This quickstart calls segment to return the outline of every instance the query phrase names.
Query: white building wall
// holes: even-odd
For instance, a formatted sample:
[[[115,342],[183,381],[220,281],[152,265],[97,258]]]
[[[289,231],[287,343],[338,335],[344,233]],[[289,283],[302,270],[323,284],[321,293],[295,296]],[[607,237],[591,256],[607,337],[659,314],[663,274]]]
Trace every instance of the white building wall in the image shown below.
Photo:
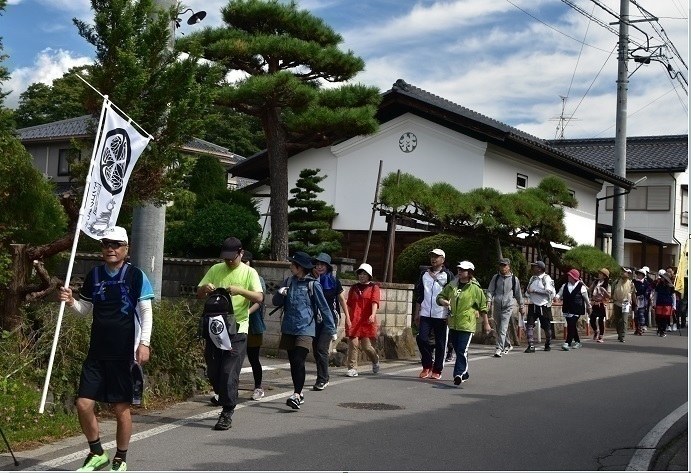
[[[369,230],[380,159],[382,162],[382,179],[392,172],[410,173],[428,183],[447,182],[464,192],[481,187],[492,187],[507,193],[516,192],[516,173],[528,175],[528,187],[536,187],[545,176],[554,175],[566,181],[568,188],[574,192],[579,204],[578,209],[565,209],[565,222],[568,234],[580,244],[594,244],[595,224],[595,196],[601,188],[600,184],[575,177],[548,166],[533,162],[524,157],[511,154],[483,142],[410,114],[406,114],[382,125],[378,133],[371,136],[359,136],[333,146],[305,151],[289,159],[289,189],[294,188],[301,170],[308,168],[321,170],[320,174],[328,176],[320,184],[325,190],[318,197],[334,207],[338,215],[333,223],[334,230]],[[413,151],[404,152],[400,143],[412,133],[416,137]],[[385,219],[376,212],[373,228],[376,232],[386,230]],[[268,199],[262,199],[261,214],[267,213]],[[268,194],[269,188],[256,189],[256,194]],[[265,238],[270,228],[270,219],[266,223]]]
[[[625,229],[637,232],[670,244],[674,242],[673,236],[677,233],[683,234],[679,221],[679,216],[675,215],[681,204],[680,197],[681,193],[680,188],[681,184],[688,181],[688,174],[683,172],[684,182],[678,177],[676,193],[674,189],[675,184],[672,175],[665,173],[636,173],[627,175],[627,179],[635,182],[644,176],[648,176],[646,180],[640,184],[640,187],[657,186],[670,186],[672,192],[670,200],[670,209],[666,211],[647,211],[625,210]],[[612,212],[611,207],[614,199],[600,200],[600,215],[599,222],[610,225],[612,224]],[[606,197],[606,187],[612,185],[606,183],[598,194],[598,198]],[[609,204],[611,210],[606,210]]]
[[[565,224],[567,233],[579,244],[593,245],[595,237],[595,197],[601,188],[599,184],[561,172],[556,168],[550,167],[531,161],[524,157],[510,153],[492,146],[488,150],[485,161],[485,179],[482,186],[497,189],[502,192],[509,193],[517,192],[517,175],[520,174],[528,177],[527,188],[538,186],[541,180],[548,176],[553,175],[565,181],[569,189],[573,191],[579,205],[576,209],[565,208]]]

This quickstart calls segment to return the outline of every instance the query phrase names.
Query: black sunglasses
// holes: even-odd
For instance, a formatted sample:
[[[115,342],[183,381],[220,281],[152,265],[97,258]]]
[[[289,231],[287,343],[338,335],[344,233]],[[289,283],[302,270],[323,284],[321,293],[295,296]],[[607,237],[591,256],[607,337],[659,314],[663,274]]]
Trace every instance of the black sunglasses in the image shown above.
[[[103,249],[107,249],[109,248],[114,249],[118,249],[123,246],[127,246],[127,242],[113,241],[109,241],[101,240],[101,245]]]

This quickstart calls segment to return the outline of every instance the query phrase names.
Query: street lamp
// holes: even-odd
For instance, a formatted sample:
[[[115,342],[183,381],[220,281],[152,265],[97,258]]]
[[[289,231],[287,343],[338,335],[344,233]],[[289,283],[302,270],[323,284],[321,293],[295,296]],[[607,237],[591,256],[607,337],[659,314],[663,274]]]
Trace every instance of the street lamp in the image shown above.
[[[597,238],[597,228],[599,216],[599,205],[600,201],[613,198],[619,196],[629,194],[632,190],[637,188],[638,185],[647,180],[647,176],[643,176],[643,177],[634,182],[633,186],[629,190],[622,192],[616,193],[600,198],[596,198],[596,205],[595,232],[595,236],[594,243]]]
[[[188,12],[192,12],[193,13],[187,21],[187,25],[193,25],[200,22],[204,19],[206,15],[206,11],[200,11],[195,13],[191,8],[187,8],[185,11],[177,13],[179,15],[183,15]],[[175,27],[180,29],[180,22],[183,21],[179,17],[175,19]]]

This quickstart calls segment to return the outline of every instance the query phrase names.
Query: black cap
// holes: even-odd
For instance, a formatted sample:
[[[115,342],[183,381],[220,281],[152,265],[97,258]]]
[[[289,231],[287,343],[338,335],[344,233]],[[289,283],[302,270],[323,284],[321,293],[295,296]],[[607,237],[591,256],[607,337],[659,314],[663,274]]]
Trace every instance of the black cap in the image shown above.
[[[305,269],[310,269],[314,268],[314,264],[311,256],[304,252],[298,251],[293,255],[294,256],[289,258],[289,260],[300,266]]]
[[[253,260],[253,254],[248,250],[244,250],[241,260],[244,262],[248,262],[246,261],[252,262]]]
[[[242,244],[240,240],[234,237],[231,237],[226,239],[223,243],[220,255],[220,258],[225,259],[235,259],[239,251],[242,250]]]

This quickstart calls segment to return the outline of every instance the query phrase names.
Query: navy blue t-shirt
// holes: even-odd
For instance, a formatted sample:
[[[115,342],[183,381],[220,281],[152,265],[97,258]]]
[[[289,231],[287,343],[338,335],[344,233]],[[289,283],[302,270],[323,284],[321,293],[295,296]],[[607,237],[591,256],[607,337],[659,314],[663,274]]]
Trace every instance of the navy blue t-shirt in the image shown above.
[[[139,300],[153,299],[154,295],[147,277],[140,269],[132,265],[126,264],[114,275],[109,274],[104,264],[92,269],[87,275],[79,294],[81,300],[93,303],[93,318],[88,358],[100,360],[130,360],[134,359],[135,327],[135,321],[134,310]],[[127,266],[123,283],[125,288],[129,293],[129,298],[123,294],[119,283],[103,285],[106,281],[119,281],[121,276],[120,272]],[[103,296],[100,292],[94,295],[94,271],[98,271],[98,279]]]

